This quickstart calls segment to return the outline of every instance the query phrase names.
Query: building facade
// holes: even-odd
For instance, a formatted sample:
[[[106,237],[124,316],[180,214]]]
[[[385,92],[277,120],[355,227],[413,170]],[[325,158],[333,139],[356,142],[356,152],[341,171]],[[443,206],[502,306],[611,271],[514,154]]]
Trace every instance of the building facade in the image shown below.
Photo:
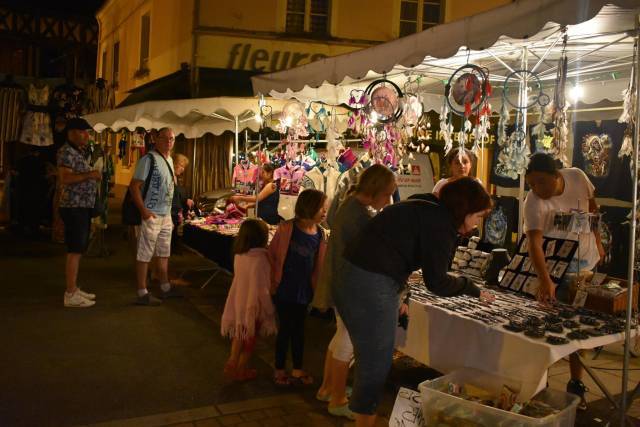
[[[116,105],[126,105],[146,100],[214,96],[238,96],[251,94],[250,77],[257,73],[278,71],[332,56],[346,53],[423,30],[435,25],[469,16],[510,2],[506,0],[232,0],[108,0],[98,12],[99,34],[97,76],[105,79],[116,87]]]

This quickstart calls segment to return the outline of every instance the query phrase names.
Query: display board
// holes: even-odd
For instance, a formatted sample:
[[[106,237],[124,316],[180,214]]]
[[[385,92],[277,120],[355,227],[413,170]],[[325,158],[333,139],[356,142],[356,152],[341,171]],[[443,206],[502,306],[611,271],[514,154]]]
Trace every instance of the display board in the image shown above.
[[[538,287],[537,275],[531,258],[528,251],[528,240],[525,234],[520,240],[515,254],[508,265],[505,268],[499,286],[503,288],[533,296],[536,296]],[[568,267],[578,248],[578,242],[571,240],[543,237],[543,248],[545,256],[545,261],[552,280],[555,284],[560,284],[567,271]]]

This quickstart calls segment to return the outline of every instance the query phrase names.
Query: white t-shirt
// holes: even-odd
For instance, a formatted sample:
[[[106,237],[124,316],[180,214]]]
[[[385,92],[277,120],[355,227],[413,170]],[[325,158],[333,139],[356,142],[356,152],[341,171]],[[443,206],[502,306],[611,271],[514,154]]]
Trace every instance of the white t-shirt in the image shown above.
[[[579,249],[576,253],[576,259],[579,255],[581,269],[592,270],[600,260],[594,233],[582,234],[556,230],[553,223],[554,215],[556,211],[569,212],[574,209],[587,212],[589,208],[589,199],[594,198],[594,187],[583,171],[577,168],[565,168],[558,171],[564,179],[565,185],[563,193],[546,200],[540,198],[530,190],[524,202],[524,229],[525,233],[531,230],[541,230],[544,236],[579,241]]]
[[[433,195],[434,194],[438,194],[444,185],[448,183],[453,179],[451,178],[442,178],[435,184],[432,190]],[[481,180],[477,178],[475,178],[478,182],[482,184]]]

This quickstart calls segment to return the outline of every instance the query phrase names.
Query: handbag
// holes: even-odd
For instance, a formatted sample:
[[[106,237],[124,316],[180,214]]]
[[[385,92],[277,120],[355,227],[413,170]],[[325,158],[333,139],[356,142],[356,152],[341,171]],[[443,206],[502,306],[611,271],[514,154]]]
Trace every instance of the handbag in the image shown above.
[[[105,204],[101,197],[100,196],[100,191],[97,191],[95,200],[94,205],[91,211],[91,218],[95,218],[101,215],[105,212],[106,208]]]
[[[123,201],[121,210],[122,218],[122,223],[125,225],[140,225],[142,220],[140,212],[138,208],[133,201],[133,197],[132,197],[129,189],[128,188]],[[150,153],[146,155],[149,156],[151,162],[148,174],[146,176],[142,191],[142,199],[144,200],[148,191],[153,171],[155,167],[155,157]]]

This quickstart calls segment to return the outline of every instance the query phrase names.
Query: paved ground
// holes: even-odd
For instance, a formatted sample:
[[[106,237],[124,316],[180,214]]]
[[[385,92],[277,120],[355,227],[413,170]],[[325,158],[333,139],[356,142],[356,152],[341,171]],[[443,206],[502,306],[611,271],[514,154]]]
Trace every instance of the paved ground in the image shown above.
[[[337,426],[349,424],[328,416],[323,405],[314,399],[315,388],[281,390],[272,385],[273,340],[260,341],[255,362],[260,374],[257,380],[243,384],[224,384],[220,371],[228,352],[228,342],[219,336],[219,320],[230,278],[218,275],[204,291],[197,286],[206,280],[207,273],[191,273],[186,276],[194,283],[188,290],[188,298],[169,302],[158,308],[133,307],[134,289],[131,254],[119,228],[111,227],[106,242],[112,254],[105,258],[86,258],[82,264],[81,281],[85,288],[98,293],[98,304],[90,309],[66,309],[62,308],[64,251],[62,247],[45,241],[28,241],[0,230],[0,266],[2,289],[0,316],[2,347],[0,354],[0,426],[71,426],[95,424],[106,426],[224,426],[228,425],[257,426],[301,425],[306,426]],[[401,385],[415,387],[420,381],[436,376],[433,372],[402,357],[394,365],[380,412],[389,415],[397,388]],[[331,320],[312,317],[308,322],[306,362],[310,372],[320,380],[324,351],[333,331]],[[614,392],[620,392],[621,351],[611,346],[591,365],[599,368],[601,377]],[[578,426],[600,425],[593,418],[610,419],[608,407],[594,383],[586,380],[592,391],[588,396],[593,409],[579,417]],[[549,385],[562,390],[568,378],[568,364],[563,361],[551,368]],[[186,253],[172,259],[173,268],[180,271],[207,264],[196,256]],[[631,374],[632,386],[640,379],[640,364],[635,358]],[[635,404],[631,414],[640,414]]]

